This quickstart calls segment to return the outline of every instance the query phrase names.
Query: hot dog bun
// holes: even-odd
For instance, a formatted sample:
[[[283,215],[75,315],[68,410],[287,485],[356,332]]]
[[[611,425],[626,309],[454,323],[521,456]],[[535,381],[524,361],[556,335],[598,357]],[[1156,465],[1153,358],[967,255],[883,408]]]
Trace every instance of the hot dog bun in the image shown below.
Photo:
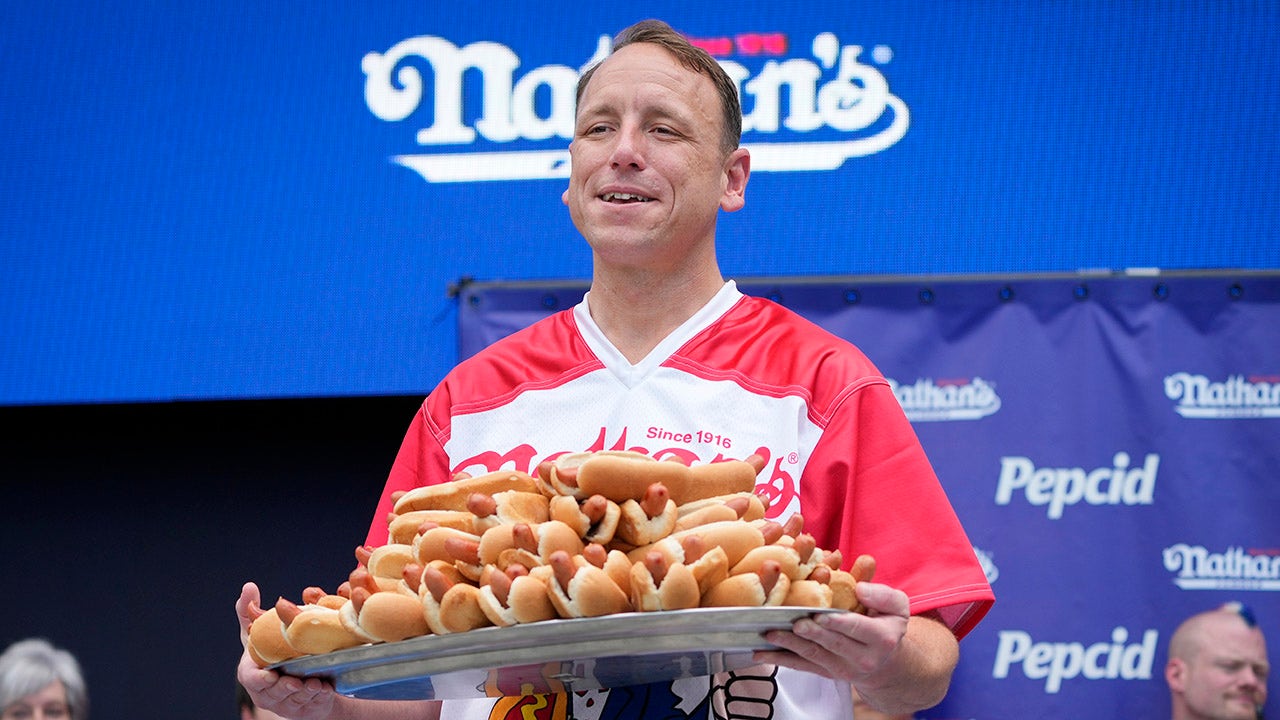
[[[653,552],[646,556],[645,560],[632,565],[630,575],[630,594],[633,606],[638,611],[654,611],[687,609],[699,606],[702,593],[691,569],[683,564],[670,565],[661,553]]]
[[[549,498],[538,492],[528,492],[516,490],[510,490],[493,494],[473,493],[467,500],[468,510],[475,516],[474,531],[482,535],[485,530],[498,525],[508,525],[520,523],[533,524],[544,522],[549,519]]]
[[[743,492],[695,500],[677,507],[678,517],[675,532],[708,523],[729,520],[742,520],[751,521],[764,518],[767,510],[762,498],[753,492]]]
[[[284,626],[275,607],[271,607],[257,616],[253,621],[248,632],[246,648],[250,656],[258,666],[264,667],[300,656],[304,654],[292,646],[286,639]]]
[[[359,634],[373,642],[393,642],[426,634],[428,629],[421,602],[412,595],[397,591],[382,591],[370,593],[366,588],[355,588],[352,592],[352,598],[341,614],[343,624],[348,630]]]
[[[469,511],[447,510],[418,510],[397,514],[393,513],[388,523],[389,541],[395,543],[412,544],[415,537],[427,527],[441,526],[470,533],[475,533],[477,517]]]
[[[640,453],[616,451],[596,453],[580,462],[576,475],[576,487],[581,496],[599,494],[620,503],[630,499],[640,499],[652,483],[660,483],[668,489],[671,499],[678,505],[709,497],[752,491],[756,481],[757,468],[747,461],[730,460],[690,467],[674,459],[659,461]]]
[[[570,496],[557,495],[549,500],[549,515],[551,519],[560,521],[574,529],[585,542],[606,544],[614,539],[621,516],[621,511],[618,504],[600,495],[591,496],[580,501]]]
[[[491,625],[490,621],[480,608],[478,587],[453,576],[437,564],[424,568],[420,590],[420,611],[424,616],[428,627],[436,634],[446,634],[465,631]]]
[[[350,632],[342,623],[339,610],[329,605],[309,604],[299,606],[284,598],[279,598],[275,609],[284,626],[285,638],[289,645],[302,654],[321,654],[362,644],[363,639]]]
[[[702,598],[702,607],[768,606],[782,605],[786,599],[791,583],[778,564],[772,561],[766,561],[758,572],[750,572],[731,576],[713,587]]]
[[[675,529],[678,516],[677,507],[666,487],[660,483],[653,483],[646,489],[644,495],[638,500],[629,498],[620,505],[620,518],[615,536],[623,542],[633,546],[647,545],[667,536]]]
[[[416,488],[405,493],[396,500],[393,510],[397,515],[412,511],[425,510],[443,510],[466,511],[468,498],[475,493],[491,495],[512,490],[523,492],[538,492],[538,486],[529,474],[518,471],[499,471],[478,476],[458,479],[443,483]]]
[[[479,604],[481,610],[493,624],[502,627],[551,619],[558,616],[551,601],[548,583],[553,580],[550,564],[529,569],[514,563],[503,572],[493,573],[488,582],[480,587]]]
[[[579,556],[575,558],[562,550],[551,555],[550,562],[554,577],[549,585],[551,602],[561,618],[574,618],[593,617],[631,611],[632,607],[629,597],[610,577],[604,570],[591,564]]]

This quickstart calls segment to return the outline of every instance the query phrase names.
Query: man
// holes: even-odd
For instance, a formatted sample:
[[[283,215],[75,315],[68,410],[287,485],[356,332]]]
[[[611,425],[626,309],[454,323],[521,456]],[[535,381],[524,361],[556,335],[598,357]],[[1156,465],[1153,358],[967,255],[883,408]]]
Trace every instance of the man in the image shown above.
[[[1216,609],[1199,613],[1185,620],[1175,631],[1170,641],[1165,676],[1170,691],[1172,720],[1254,720],[1259,717],[1267,695],[1266,683],[1269,669],[1265,639],[1251,611],[1238,603],[1229,603]]]
[[[570,181],[562,199],[593,254],[592,282],[584,303],[529,327],[461,363],[430,395],[405,436],[370,531],[371,544],[386,542],[386,515],[396,491],[502,468],[532,471],[538,460],[561,452],[620,448],[693,456],[700,461],[760,454],[768,459],[758,487],[770,494],[781,520],[798,511],[821,548],[838,548],[849,561],[864,551],[877,557],[883,582],[859,584],[858,596],[870,612],[822,615],[766,636],[779,650],[757,653],[758,667],[689,683],[657,683],[596,694],[537,698],[540,706],[566,702],[545,717],[639,718],[650,717],[852,717],[851,683],[865,701],[887,712],[907,712],[935,705],[946,692],[958,655],[957,640],[985,614],[993,599],[974,554],[886,380],[857,349],[769,301],[745,297],[719,271],[715,250],[717,213],[742,209],[750,170],[749,152],[738,146],[742,118],[736,86],[716,62],[663,23],[648,20],[620,33],[613,53],[585,74],[580,82]],[[304,682],[258,670],[245,656],[239,676],[261,704],[296,717],[410,717],[521,718],[519,699],[361,705],[314,680]],[[237,606],[243,629],[258,589],[248,583]],[[687,441],[652,445],[644,439],[653,428]]]

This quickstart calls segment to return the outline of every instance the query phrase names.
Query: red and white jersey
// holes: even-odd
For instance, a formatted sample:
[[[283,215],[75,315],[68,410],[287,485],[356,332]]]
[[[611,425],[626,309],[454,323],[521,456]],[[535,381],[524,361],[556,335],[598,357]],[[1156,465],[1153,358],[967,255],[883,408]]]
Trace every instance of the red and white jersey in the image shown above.
[[[448,480],[456,472],[482,473],[509,468],[534,473],[539,462],[570,452],[625,448],[660,457],[676,455],[693,464],[760,454],[768,460],[756,489],[771,499],[770,516],[782,521],[798,511],[820,548],[840,550],[847,563],[864,553],[877,559],[876,580],[904,590],[911,598],[913,614],[936,609],[959,637],[965,635],[988,610],[994,598],[970,544],[887,381],[859,349],[773,302],[743,295],[730,281],[709,303],[636,364],[631,364],[609,343],[589,316],[589,296],[574,309],[558,313],[506,338],[459,364],[426,400],[409,429],[386,486],[368,538],[371,545],[385,544],[392,492]],[[775,676],[772,717],[851,717],[848,686],[783,668]],[[573,717],[598,717],[575,702]],[[465,717],[489,718],[487,710],[469,709]]]

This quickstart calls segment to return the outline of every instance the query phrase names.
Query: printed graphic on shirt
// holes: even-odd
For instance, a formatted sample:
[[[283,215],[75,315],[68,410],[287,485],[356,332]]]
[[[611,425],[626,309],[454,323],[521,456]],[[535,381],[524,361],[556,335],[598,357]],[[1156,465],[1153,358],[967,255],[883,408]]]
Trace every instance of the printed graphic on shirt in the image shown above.
[[[553,693],[499,698],[488,715],[490,720],[688,720],[707,718],[718,720],[767,720],[774,717],[773,701],[778,697],[777,666],[758,666],[741,671],[720,673],[711,678],[703,676],[603,690]]]

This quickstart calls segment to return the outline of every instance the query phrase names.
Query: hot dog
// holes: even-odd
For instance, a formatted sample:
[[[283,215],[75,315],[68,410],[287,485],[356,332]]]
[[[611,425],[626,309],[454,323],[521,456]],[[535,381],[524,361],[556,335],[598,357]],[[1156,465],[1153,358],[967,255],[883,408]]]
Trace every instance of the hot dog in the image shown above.
[[[396,590],[371,592],[365,587],[353,587],[350,601],[340,614],[344,627],[366,639],[366,642],[393,642],[427,634],[428,627],[420,601],[409,593]]]
[[[751,491],[696,500],[677,507],[678,519],[674,530],[678,532],[699,525],[728,520],[742,520],[751,521],[764,518],[767,510],[762,498]]]
[[[544,522],[549,519],[549,499],[539,492],[527,492],[510,490],[493,494],[475,492],[467,499],[467,508],[474,516],[474,531],[479,534],[496,525],[521,523],[532,524]]]
[[[303,653],[290,645],[285,636],[285,628],[274,606],[264,611],[259,608],[252,609],[257,614],[251,624],[248,634],[246,648],[250,656],[258,666],[265,667],[301,656]]]
[[[551,554],[557,551],[564,551],[572,555],[581,554],[584,544],[577,532],[567,524],[553,519],[543,523],[506,525],[497,526],[485,532],[478,545],[479,562],[483,565],[496,565],[501,569],[512,563],[518,563],[528,567],[546,564]]]
[[[343,626],[339,610],[331,604],[305,604],[300,606],[284,598],[279,598],[274,609],[284,627],[285,638],[289,645],[302,654],[321,654],[362,644],[364,640]]]
[[[467,510],[419,510],[397,514],[393,513],[388,521],[389,541],[395,543],[412,544],[415,537],[426,527],[440,526],[471,533],[475,533],[477,517]]]
[[[761,566],[758,572],[749,572],[731,576],[713,587],[702,597],[702,606],[707,607],[763,606],[775,606],[783,604],[787,596],[791,582],[778,563],[767,559]]]
[[[653,483],[646,489],[644,495],[638,500],[629,498],[620,505],[620,519],[617,529],[616,535],[621,541],[633,546],[647,545],[667,536],[674,530],[678,516],[676,504],[671,498],[668,489],[660,483]]]
[[[828,608],[832,607],[834,593],[830,584],[831,574],[831,567],[823,566],[811,573],[808,579],[796,580],[791,582],[784,604],[790,606],[795,606]]]
[[[463,542],[479,544],[480,536],[469,532],[452,528],[436,526],[424,529],[414,540],[413,545],[416,561],[424,567],[438,560],[444,560],[452,563],[455,557],[449,548]]]
[[[630,575],[632,603],[636,611],[654,611],[688,609],[700,605],[701,592],[692,570],[684,564],[672,564],[659,552],[650,552],[643,560],[632,565]]]
[[[505,491],[538,492],[538,486],[528,473],[517,471],[499,471],[474,477],[459,478],[448,482],[416,488],[405,493],[397,499],[393,510],[397,514],[420,510],[446,510],[467,511],[467,501],[474,492],[492,495]]]
[[[456,633],[487,626],[492,623],[481,609],[478,587],[454,576],[437,565],[429,565],[423,569],[420,591],[420,610],[432,632],[439,634]]]
[[[604,570],[589,563],[580,556],[574,557],[563,551],[557,551],[551,555],[549,564],[553,572],[553,581],[549,583],[550,599],[559,616],[563,618],[593,617],[631,611],[632,607],[629,597],[610,577]]]
[[[584,547],[581,553],[581,559],[604,571],[624,593],[630,596],[631,588],[631,575],[632,563],[625,553],[616,549],[607,549],[602,545],[593,543]]]
[[[668,489],[671,499],[678,505],[705,498],[742,492],[750,492],[755,486],[757,468],[747,461],[731,460],[690,467],[674,459],[659,461],[638,453],[615,452],[607,453],[601,452],[583,460],[576,474],[576,485],[585,495],[599,494],[620,503],[626,500],[640,498],[652,483],[660,483]]]
[[[618,504],[600,495],[593,495],[581,501],[566,495],[556,495],[549,500],[549,514],[551,519],[563,522],[573,528],[585,542],[607,544],[614,538],[621,516],[621,510]]]
[[[553,579],[550,565],[538,566],[530,569],[518,564],[511,564],[503,571],[491,573],[484,584],[480,587],[479,602],[480,609],[493,624],[502,627],[551,619],[558,616],[551,602],[548,585]]]
[[[660,483],[666,487],[677,505],[710,497],[753,491],[756,476],[763,467],[763,459],[756,454],[745,460],[729,460],[690,467],[675,457],[660,461],[641,453],[619,450],[569,454],[540,465],[538,471],[547,492],[574,497],[578,501],[598,493],[617,503],[641,499],[650,485]]]
[[[418,561],[413,546],[397,543],[391,543],[380,547],[372,548],[365,546],[358,547],[355,554],[358,562],[366,568],[376,581],[377,590],[395,590],[403,578],[405,566]]]
[[[674,533],[652,544],[638,548],[629,553],[630,560],[637,562],[643,560],[650,550],[655,550],[663,554],[671,564],[684,562],[684,539],[691,537],[699,537],[704,548],[719,547],[723,549],[730,567],[741,561],[750,550],[767,544],[765,531],[777,526],[737,521],[721,521],[698,526],[690,529]]]

